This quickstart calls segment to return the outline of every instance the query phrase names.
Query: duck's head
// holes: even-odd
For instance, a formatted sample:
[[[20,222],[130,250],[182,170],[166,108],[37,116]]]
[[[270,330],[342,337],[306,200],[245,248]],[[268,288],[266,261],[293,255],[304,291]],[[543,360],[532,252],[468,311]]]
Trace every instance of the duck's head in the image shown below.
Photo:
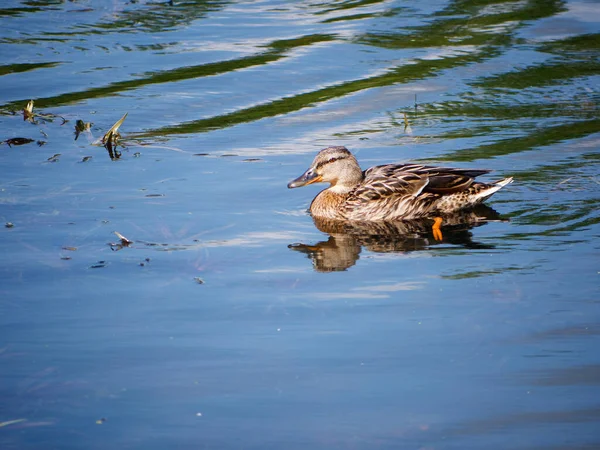
[[[295,188],[318,182],[325,182],[330,183],[331,187],[340,192],[349,191],[362,181],[363,177],[363,173],[355,157],[343,146],[334,146],[321,150],[316,156],[308,170],[299,177],[287,184],[289,188]]]

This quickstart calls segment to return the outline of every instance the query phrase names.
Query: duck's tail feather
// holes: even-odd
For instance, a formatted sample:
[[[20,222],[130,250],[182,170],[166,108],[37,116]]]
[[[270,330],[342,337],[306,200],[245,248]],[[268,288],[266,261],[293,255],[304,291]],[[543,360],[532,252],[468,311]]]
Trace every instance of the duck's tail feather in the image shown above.
[[[477,201],[484,201],[490,197],[496,192],[505,186],[513,182],[513,177],[509,177],[504,179],[488,184],[486,189],[481,190],[480,192],[476,194]]]

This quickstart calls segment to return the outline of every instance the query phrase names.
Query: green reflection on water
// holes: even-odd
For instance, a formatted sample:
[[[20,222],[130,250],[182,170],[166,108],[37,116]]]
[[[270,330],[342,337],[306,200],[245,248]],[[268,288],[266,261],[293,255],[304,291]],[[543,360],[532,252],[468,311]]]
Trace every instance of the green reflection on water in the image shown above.
[[[446,9],[435,14],[436,19],[425,27],[407,28],[405,32],[393,33],[368,33],[359,39],[361,43],[393,49],[435,47],[457,45],[489,45],[492,39],[496,45],[508,45],[512,43],[513,38],[510,33],[515,27],[523,25],[524,21],[528,21],[552,16],[564,10],[564,2],[542,0],[523,3],[512,2],[513,9],[506,11],[501,8],[495,12],[491,7],[495,6],[508,7],[505,1],[464,1],[452,2]]]
[[[314,91],[283,98],[267,103],[244,109],[238,110],[232,113],[180,124],[175,126],[161,128],[140,134],[140,136],[147,137],[156,135],[198,133],[233,126],[238,124],[289,113],[324,102],[364,90],[417,80],[432,76],[439,71],[479,61],[487,57],[491,57],[494,52],[493,48],[484,48],[480,53],[476,53],[435,60],[422,60],[415,63],[391,69],[385,74],[350,81]]]
[[[1,65],[0,68],[0,76],[1,76],[13,73],[20,73],[34,70],[44,68],[50,68],[58,66],[63,63],[59,62],[47,62],[43,63],[24,63]]]
[[[255,66],[264,65],[275,61],[285,56],[286,52],[294,48],[332,40],[332,35],[307,35],[296,39],[274,41],[266,52],[252,56],[206,64],[181,67],[171,70],[146,73],[145,77],[137,79],[118,82],[102,87],[94,88],[79,92],[73,92],[50,97],[36,99],[36,107],[53,107],[85,100],[119,94],[121,92],[140,88],[148,85],[174,82],[216,75]],[[20,109],[27,98],[4,105],[5,109]]]
[[[525,136],[506,139],[503,139],[498,142],[467,149],[462,149],[446,153],[445,155],[429,159],[434,159],[442,161],[470,161],[523,152],[524,151],[568,140],[580,138],[596,133],[600,131],[600,119],[592,119],[562,125],[550,126],[543,128],[532,128]]]
[[[562,1],[537,1],[512,5],[507,9],[504,2],[470,2],[452,2],[446,9],[435,14],[436,19],[423,26],[385,34],[367,32],[352,41],[373,46],[397,49],[402,48],[450,47],[448,53],[436,59],[417,60],[390,68],[383,74],[357,79],[220,115],[147,131],[137,136],[146,137],[205,132],[288,113],[360,91],[429,78],[443,70],[464,66],[500,55],[504,49],[512,44],[511,30],[524,22],[556,14],[564,9]],[[150,72],[139,78],[115,82],[105,86],[43,98],[36,99],[37,108],[50,107],[114,95],[153,84],[170,83],[227,73],[255,66],[268,65],[284,57],[290,49],[340,39],[331,34],[314,34],[293,39],[273,41],[265,52],[241,58],[156,72]],[[102,23],[76,30],[73,34],[87,34],[90,28],[99,33],[104,29],[127,31],[133,21],[152,30],[182,24],[182,13],[189,14],[189,20],[224,5],[197,1],[172,9],[165,5],[130,11],[121,11],[118,18],[106,24]],[[597,71],[597,62],[587,62],[572,66],[568,65],[561,71],[563,79]],[[320,9],[315,14],[356,8],[380,2],[376,0],[342,2],[334,7]],[[4,105],[5,109],[20,109],[27,98]],[[459,41],[462,46],[469,44],[474,48],[455,47]],[[392,12],[398,16],[404,14],[400,8]],[[192,14],[189,10],[192,5],[200,8]],[[499,6],[496,11],[490,7],[495,5]],[[56,33],[62,37],[66,33]]]

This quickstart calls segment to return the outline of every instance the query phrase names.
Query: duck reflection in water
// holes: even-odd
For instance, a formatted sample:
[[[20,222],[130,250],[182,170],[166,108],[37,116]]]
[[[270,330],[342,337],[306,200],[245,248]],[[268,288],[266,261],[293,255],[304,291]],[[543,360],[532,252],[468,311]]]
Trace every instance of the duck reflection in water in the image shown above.
[[[472,249],[480,249],[493,248],[493,246],[472,241],[471,229],[489,222],[506,221],[493,209],[485,205],[479,205],[474,208],[450,215],[444,215],[444,232],[442,240],[437,239],[432,228],[433,219],[427,219],[387,222],[365,222],[332,220],[313,217],[314,223],[319,230],[330,235],[329,239],[312,245],[300,243],[289,244],[288,248],[305,254],[312,260],[314,269],[321,272],[343,271],[354,265],[359,258],[362,248],[378,253],[409,252],[430,249],[432,245],[450,244]]]

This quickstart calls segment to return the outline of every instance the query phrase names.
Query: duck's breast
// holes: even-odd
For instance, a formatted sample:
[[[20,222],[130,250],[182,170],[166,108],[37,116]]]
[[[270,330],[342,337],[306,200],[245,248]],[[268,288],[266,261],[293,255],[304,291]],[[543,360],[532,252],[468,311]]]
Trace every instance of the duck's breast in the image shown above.
[[[343,220],[342,208],[347,196],[331,192],[329,188],[319,193],[312,202],[309,209],[312,215],[319,218]]]

